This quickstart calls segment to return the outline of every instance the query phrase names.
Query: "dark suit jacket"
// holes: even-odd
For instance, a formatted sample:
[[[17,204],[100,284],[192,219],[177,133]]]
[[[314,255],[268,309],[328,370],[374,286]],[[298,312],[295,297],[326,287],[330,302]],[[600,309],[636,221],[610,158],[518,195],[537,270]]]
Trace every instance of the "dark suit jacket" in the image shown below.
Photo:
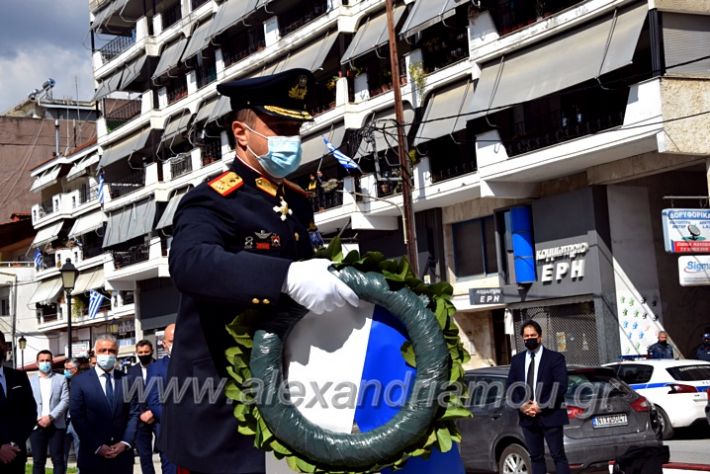
[[[123,441],[133,445],[137,428],[138,416],[137,405],[124,397],[124,384],[133,382],[131,377],[115,369],[114,405],[110,407],[96,372],[93,368],[76,376],[72,380],[70,392],[70,412],[73,426],[80,438],[80,448],[78,460],[78,466],[81,471],[98,473],[111,472],[119,472],[132,473],[133,450],[129,449],[113,460],[108,460],[95,454],[101,445],[110,445]]]
[[[536,421],[545,427],[560,426],[570,423],[566,411],[563,406],[568,380],[565,357],[560,353],[543,347],[537,375],[536,399],[543,412],[535,418],[527,416],[519,411],[520,426],[530,426]],[[526,401],[525,393],[526,375],[525,364],[526,350],[515,355],[512,359],[507,381],[508,388],[515,383],[515,387],[511,393],[511,401],[517,407]]]
[[[7,390],[7,396],[0,403],[0,445],[14,442],[22,451],[21,459],[23,463],[26,456],[26,442],[36,423],[37,418],[36,405],[28,377],[24,372],[4,367]]]
[[[159,446],[175,464],[196,471],[210,473],[241,473],[264,472],[264,453],[253,448],[253,439],[239,434],[233,412],[234,407],[221,392],[213,404],[199,394],[206,387],[220,387],[221,379],[227,378],[225,350],[236,343],[224,327],[246,308],[265,310],[280,304],[282,286],[292,261],[310,258],[313,254],[308,232],[309,224],[313,223],[312,206],[305,192],[288,186],[272,193],[265,189],[263,177],[236,159],[231,170],[242,178],[242,185],[225,196],[203,183],[185,195],[179,204],[174,217],[174,234],[169,257],[170,274],[181,295],[168,374],[171,383],[175,381],[180,389],[186,388],[181,399],[168,395],[161,414],[161,433]],[[282,193],[291,213],[283,216],[273,210],[281,203],[278,192]]]
[[[145,380],[144,382],[140,363],[129,366],[126,372],[131,379],[131,382],[140,385],[141,387],[145,387]],[[136,397],[133,402],[137,404],[139,415],[148,409],[147,404],[147,398],[144,391],[141,398],[141,391],[136,390]],[[139,428],[150,427],[139,420],[138,423]],[[155,363],[155,362],[149,364],[148,369]],[[148,371],[146,373],[146,380],[148,376]]]
[[[168,366],[170,361],[170,357],[166,356],[149,365],[147,373],[147,406],[153,414],[157,423],[160,423],[162,412],[161,392],[164,392],[167,381]]]

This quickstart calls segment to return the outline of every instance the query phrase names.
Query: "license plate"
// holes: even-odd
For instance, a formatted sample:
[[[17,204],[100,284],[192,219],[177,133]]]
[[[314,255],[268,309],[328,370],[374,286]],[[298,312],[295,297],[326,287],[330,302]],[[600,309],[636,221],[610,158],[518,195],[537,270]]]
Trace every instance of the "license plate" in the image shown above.
[[[598,416],[592,418],[592,422],[593,428],[602,428],[618,426],[623,426],[628,424],[627,414],[623,413],[619,414],[614,414],[610,415]]]

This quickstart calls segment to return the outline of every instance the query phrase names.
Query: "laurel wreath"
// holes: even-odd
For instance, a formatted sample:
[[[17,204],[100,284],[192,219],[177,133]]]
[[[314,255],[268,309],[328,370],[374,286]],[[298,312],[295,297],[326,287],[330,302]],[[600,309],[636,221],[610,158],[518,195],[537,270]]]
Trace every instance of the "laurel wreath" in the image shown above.
[[[367,299],[387,307],[387,301],[396,293],[404,303],[394,315],[402,320],[405,312],[415,325],[407,326],[410,339],[419,324],[440,329],[429,332],[442,342],[444,360],[448,349],[448,360],[443,365],[443,405],[424,408],[409,400],[394,420],[371,432],[352,434],[335,433],[308,423],[290,403],[279,406],[262,402],[252,384],[256,375],[261,380],[270,378],[276,383],[281,381],[281,350],[291,326],[308,311],[301,307],[267,317],[255,310],[247,310],[236,317],[226,328],[237,344],[226,351],[229,379],[225,389],[226,396],[234,401],[234,413],[240,434],[254,437],[255,448],[273,452],[276,458],[285,460],[293,471],[304,473],[359,474],[376,473],[385,468],[399,469],[412,457],[428,457],[434,448],[447,453],[455,442],[460,443],[461,437],[454,421],[472,416],[464,405],[465,391],[463,364],[471,358],[463,347],[453,316],[456,311],[451,301],[452,287],[446,281],[428,286],[413,274],[406,259],[385,259],[380,252],[369,252],[363,256],[353,250],[344,257],[339,239],[334,239],[328,247],[319,251],[317,257],[331,259],[336,270],[355,269],[351,273],[378,274],[374,280],[382,281],[386,289],[370,288]],[[416,367],[415,341],[402,344],[401,353],[408,365]],[[428,357],[421,355],[422,371],[418,370],[414,385],[431,376],[432,369],[423,365]],[[382,445],[376,459],[361,454],[360,448],[368,449],[374,440]],[[312,434],[309,440],[317,439],[318,443],[303,441],[304,433]],[[416,434],[415,438],[398,436],[394,432]],[[425,310],[417,312],[407,308],[419,306]],[[284,436],[294,430],[301,430],[295,435]],[[429,352],[429,348],[419,342],[419,346]],[[272,392],[275,388],[273,383],[267,389]],[[378,298],[378,291],[383,293],[382,299]],[[432,325],[432,315],[437,321]]]

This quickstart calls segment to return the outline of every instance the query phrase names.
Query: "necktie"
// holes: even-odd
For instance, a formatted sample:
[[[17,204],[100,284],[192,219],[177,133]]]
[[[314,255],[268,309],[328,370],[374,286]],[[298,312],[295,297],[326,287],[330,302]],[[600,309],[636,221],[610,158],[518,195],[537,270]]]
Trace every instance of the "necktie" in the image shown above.
[[[106,396],[110,406],[113,406],[114,400],[114,392],[111,375],[109,373],[105,373],[104,376],[106,379],[106,386],[105,388]]]
[[[531,393],[530,400],[535,400],[534,385],[534,373],[535,357],[535,353],[531,351],[530,356],[530,363],[527,372],[526,383],[529,388]]]

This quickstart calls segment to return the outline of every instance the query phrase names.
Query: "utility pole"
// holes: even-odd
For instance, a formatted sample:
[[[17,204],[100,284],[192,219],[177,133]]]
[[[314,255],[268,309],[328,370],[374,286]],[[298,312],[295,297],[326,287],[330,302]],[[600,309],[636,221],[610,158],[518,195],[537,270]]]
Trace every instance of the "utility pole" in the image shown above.
[[[412,204],[412,197],[410,163],[407,146],[405,139],[403,126],[404,122],[403,106],[400,82],[400,72],[394,20],[393,0],[386,0],[386,9],[392,81],[394,93],[395,118],[397,125],[398,150],[401,173],[403,208],[403,224],[408,258],[413,273],[418,276],[418,257],[414,214]]]

